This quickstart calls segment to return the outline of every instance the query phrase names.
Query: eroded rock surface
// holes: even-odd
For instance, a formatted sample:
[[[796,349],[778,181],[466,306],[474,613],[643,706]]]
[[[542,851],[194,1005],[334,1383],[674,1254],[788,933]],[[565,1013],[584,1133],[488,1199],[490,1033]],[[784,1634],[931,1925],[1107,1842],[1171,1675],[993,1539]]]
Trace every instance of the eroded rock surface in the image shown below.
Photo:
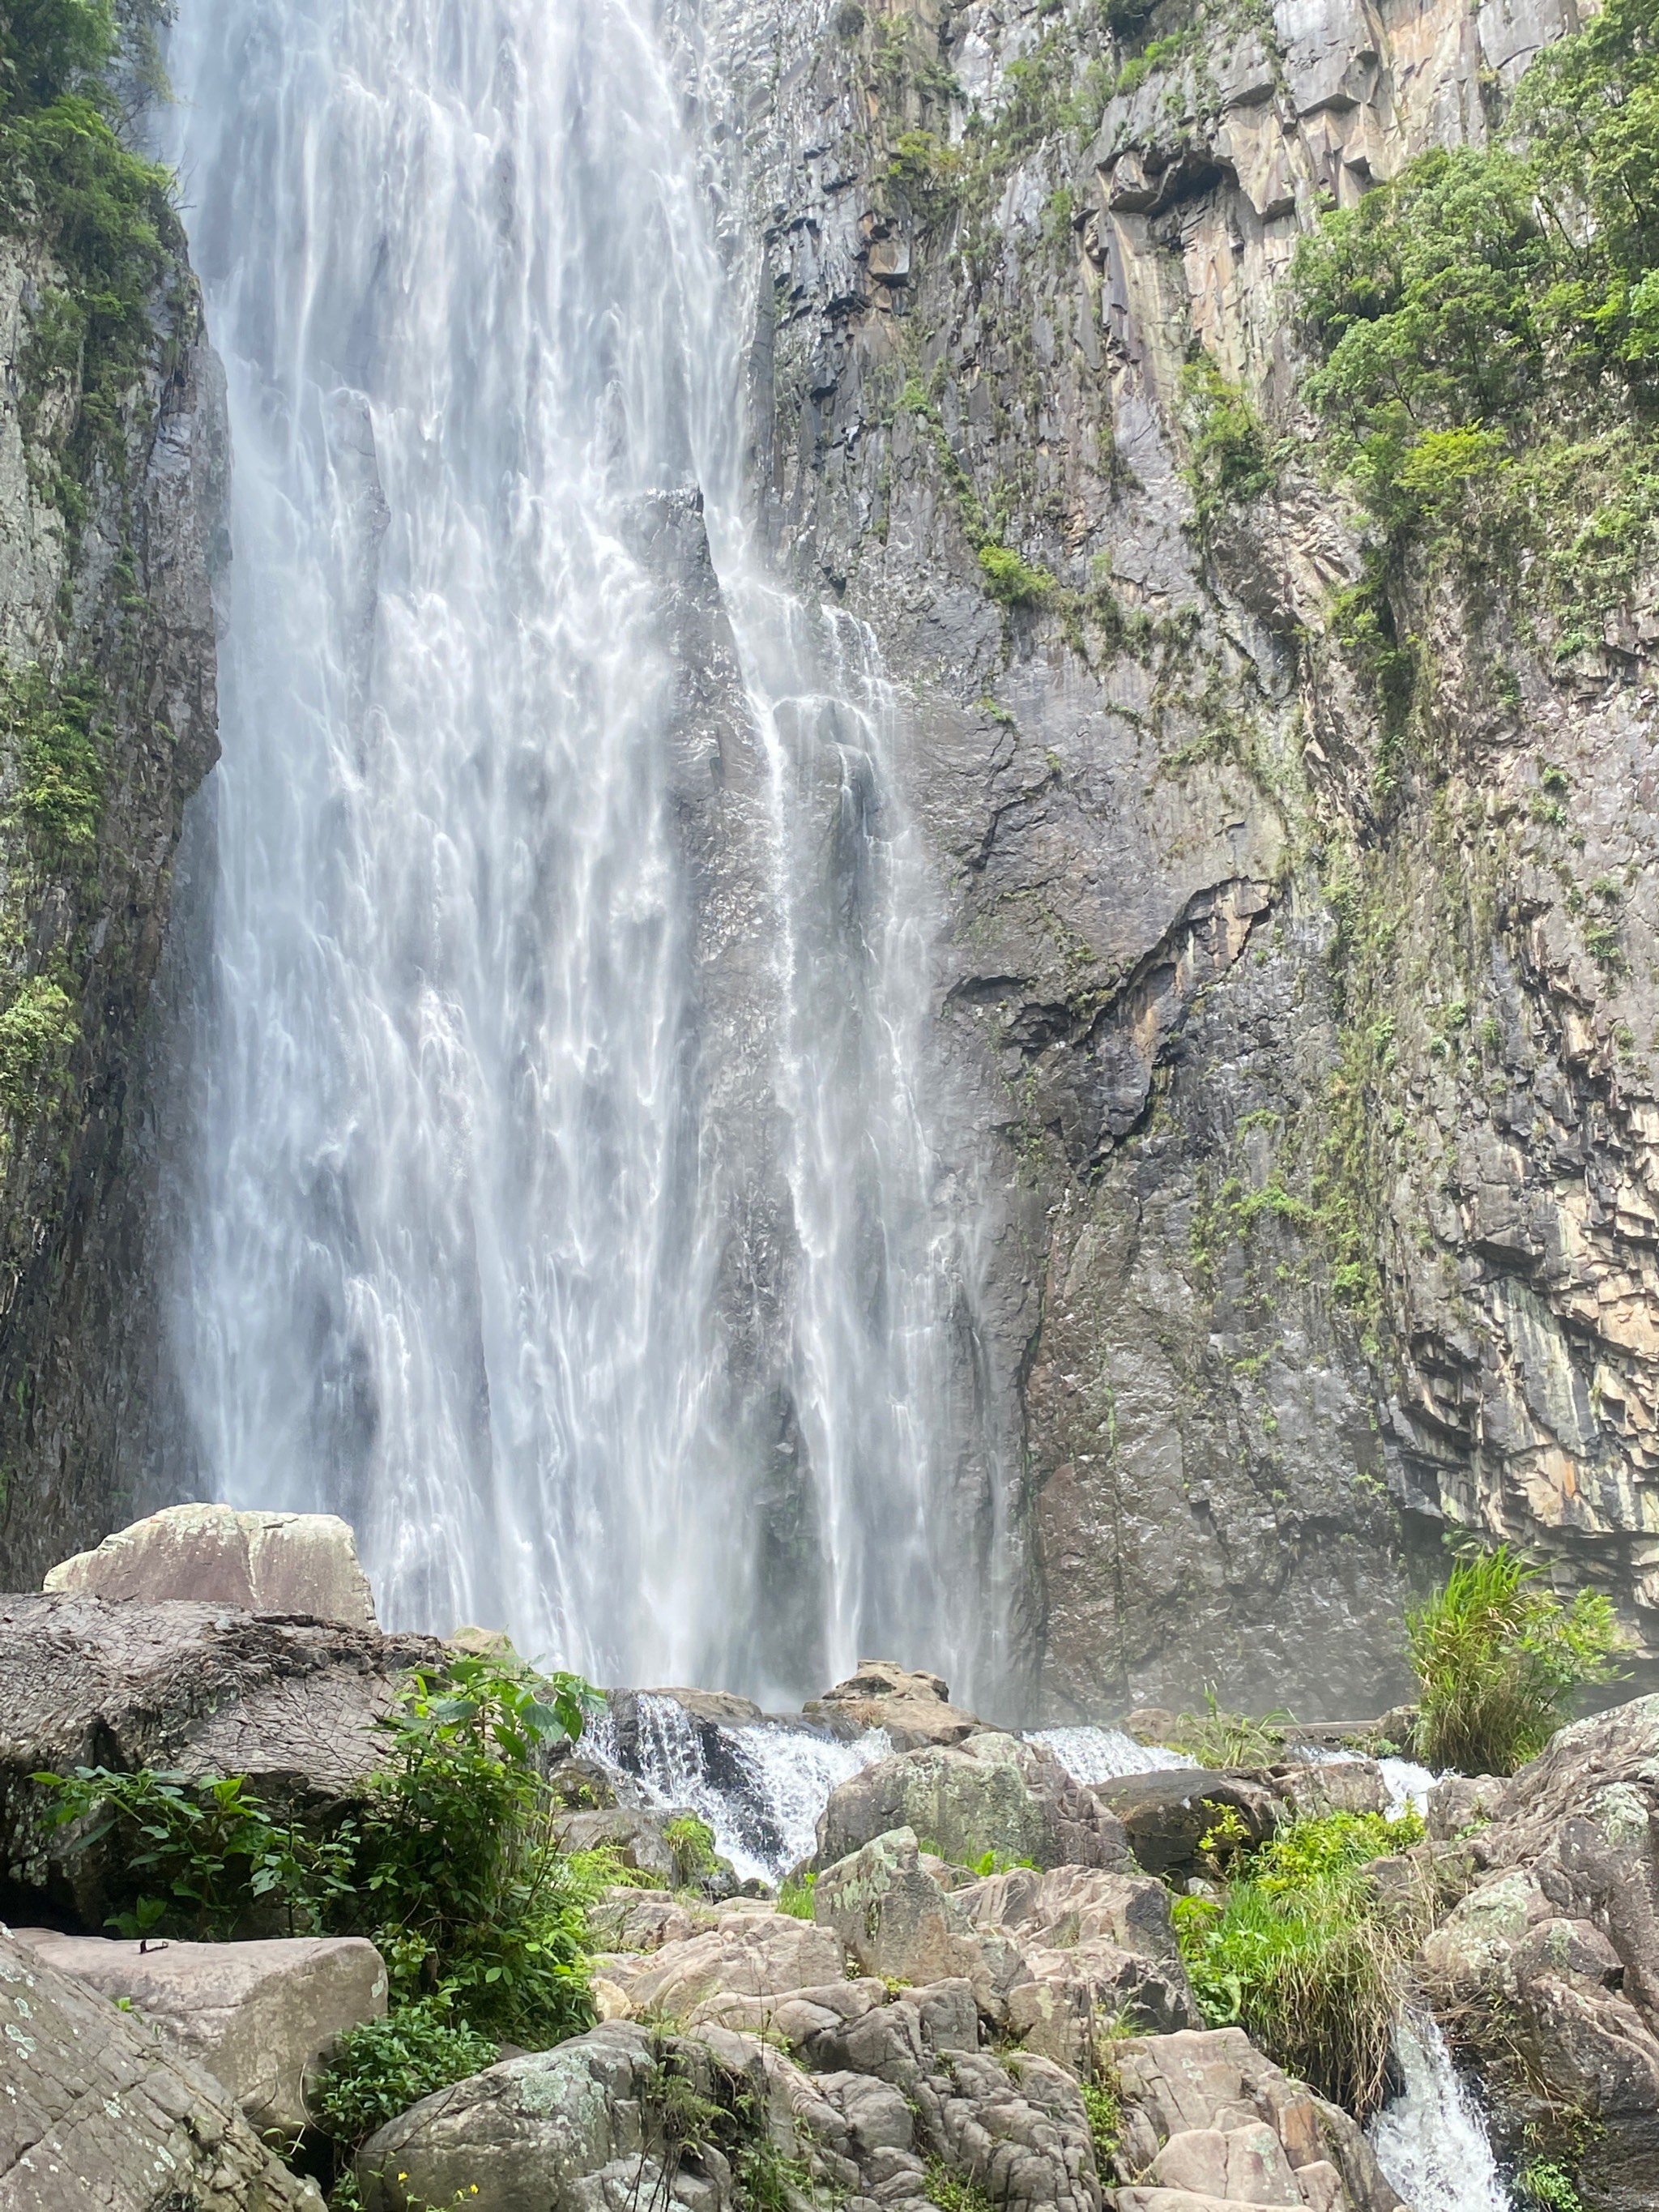
[[[115,2000],[125,2000],[183,2057],[214,2077],[258,2130],[297,2134],[311,2118],[308,2091],[345,2030],[386,2014],[388,1979],[375,1946],[361,1937],[302,1938],[208,1943],[151,1939],[145,1944],[26,1928],[13,1930],[16,1944],[36,1960]]]
[[[940,1676],[924,1671],[908,1670],[891,1662],[860,1661],[856,1673],[805,1706],[806,1714],[826,1723],[839,1734],[854,1735],[873,1727],[885,1729],[896,1751],[960,1742],[983,1725],[975,1716],[950,1703],[948,1685]]]
[[[95,1928],[104,1917],[102,1852],[76,1848],[76,1835],[54,1825],[52,1792],[30,1779],[38,1771],[70,1772],[78,1765],[171,1770],[192,1776],[246,1775],[266,1791],[318,1806],[348,1796],[383,1757],[374,1724],[390,1708],[402,1669],[441,1665],[443,1648],[433,1639],[244,1613],[229,1607],[182,1601],[111,1603],[92,1596],[46,1593],[0,1598],[0,1876],[14,1895],[53,1898]]]
[[[1595,2201],[1633,2212],[1659,2205],[1659,1697],[1647,1697],[1563,1729],[1539,1758],[1504,1784],[1484,1780],[1473,1802],[1463,1784],[1443,1784],[1436,1796],[1486,1824],[1463,1827],[1460,1843],[1475,1869],[1474,1886],[1425,1943],[1422,1958],[1431,1989],[1454,2034],[1479,2062],[1501,2135],[1517,2144],[1528,2124],[1548,2129],[1552,2113],[1570,2109],[1588,2119],[1581,2172]]]
[[[42,1583],[46,1591],[92,1595],[113,1601],[179,1599],[233,1606],[248,1612],[308,1615],[372,1631],[378,1626],[370,1586],[358,1559],[354,1534],[348,1523],[334,1515],[235,1510],[223,1504],[189,1504],[167,1508],[107,1537],[94,1550],[77,1554],[49,1570]]]
[[[818,1823],[817,1864],[825,1868],[892,1829],[910,1828],[927,1850],[958,1865],[975,1865],[988,1850],[1035,1861],[1040,1866],[1124,1864],[1127,1856],[1122,1825],[1092,1794],[1079,1788],[1046,1747],[988,1731],[957,1745],[927,1747],[873,1763],[834,1790]]]
[[[266,2149],[226,2091],[143,2022],[83,1982],[56,1971],[0,1930],[0,2204],[4,2212],[82,2212],[91,2204],[114,2212],[323,2212],[315,2185],[293,2177]]]

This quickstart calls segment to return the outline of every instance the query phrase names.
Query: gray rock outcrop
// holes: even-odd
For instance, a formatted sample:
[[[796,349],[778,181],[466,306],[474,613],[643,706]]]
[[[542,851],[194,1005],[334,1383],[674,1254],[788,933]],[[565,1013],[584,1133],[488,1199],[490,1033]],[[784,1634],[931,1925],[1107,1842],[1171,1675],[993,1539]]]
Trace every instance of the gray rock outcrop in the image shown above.
[[[874,1763],[836,1788],[818,1823],[817,1863],[822,1869],[896,1828],[910,1828],[926,1850],[958,1865],[975,1866],[988,1851],[1032,1861],[1041,1867],[1123,1865],[1127,1855],[1122,1823],[1091,1793],[1079,1788],[1047,1747],[986,1731],[957,1745],[926,1747]]]
[[[1561,1730],[1541,1755],[1504,1784],[1483,1783],[1479,1802],[1490,1812],[1486,1824],[1462,1828],[1460,1844],[1475,1870],[1474,1886],[1422,1947],[1426,1984],[1454,2038],[1478,2062],[1500,2138],[1517,2145],[1529,2124],[1547,2131],[1563,2109],[1585,2119],[1580,2181],[1592,2201],[1637,2212],[1659,2206],[1659,1697],[1647,1697]],[[1462,1811],[1468,1808],[1456,1785],[1441,1785]]]
[[[204,1943],[150,1939],[147,1945],[21,1927],[12,1931],[17,1946],[41,1965],[83,1983],[112,2000],[126,2000],[175,2051],[216,2080],[258,2130],[296,2135],[312,2118],[308,2092],[344,2030],[386,2014],[388,1980],[374,1945],[361,1938],[313,1938]]]
[[[349,1525],[334,1515],[236,1510],[224,1504],[187,1504],[165,1509],[106,1537],[96,1548],[64,1560],[46,1573],[41,1587],[49,1592],[92,1595],[112,1601],[179,1599],[232,1606],[246,1612],[306,1615],[371,1631],[378,1627],[371,1588],[357,1557],[355,1538]]]
[[[908,1670],[891,1662],[860,1660],[856,1673],[805,1706],[806,1716],[822,1720],[838,1734],[856,1735],[873,1727],[884,1729],[896,1751],[960,1742],[983,1726],[975,1716],[950,1704],[948,1686],[940,1676],[924,1671]]]
[[[55,1825],[52,1790],[31,1779],[40,1771],[69,1773],[79,1765],[251,1777],[266,1793],[316,1807],[348,1797],[382,1757],[374,1723],[390,1708],[401,1670],[442,1664],[442,1647],[433,1639],[242,1613],[229,1607],[176,1601],[111,1604],[93,1596],[43,1594],[0,1597],[0,1875],[15,1894],[52,1899],[97,1927],[105,1911],[101,1849],[78,1850],[75,1833]]]
[[[56,1971],[0,1930],[0,2016],[3,2016],[4,2094],[0,2096],[0,2212],[323,2212],[316,2185],[293,2176],[270,2154],[225,2090],[137,2015],[125,2012],[84,1982]]]
[[[1307,2212],[1401,2212],[1401,2199],[1384,2178],[1363,2131],[1352,2118],[1288,2077],[1251,2045],[1242,2029],[1235,2027],[1121,2042],[1114,2051],[1123,2114],[1121,2146],[1115,2156],[1116,2212],[1213,2212],[1218,2203],[1309,2208]]]

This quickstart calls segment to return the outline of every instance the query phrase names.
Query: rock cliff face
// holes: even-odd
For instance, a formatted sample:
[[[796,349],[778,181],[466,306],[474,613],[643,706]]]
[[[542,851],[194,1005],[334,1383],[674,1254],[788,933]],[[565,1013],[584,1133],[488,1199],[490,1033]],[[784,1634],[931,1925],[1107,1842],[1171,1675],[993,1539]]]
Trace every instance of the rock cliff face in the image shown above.
[[[219,368],[204,340],[198,300],[176,225],[154,246],[144,335],[118,375],[104,356],[100,389],[88,390],[88,334],[65,346],[87,308],[88,287],[57,261],[30,185],[13,173],[0,202],[0,1587],[27,1589],[64,1553],[94,1541],[123,1517],[108,1475],[155,1318],[135,1268],[149,1142],[134,1100],[150,984],[160,957],[182,806],[216,757],[214,627],[209,572],[220,550],[226,449]]]
[[[1281,283],[1297,237],[1428,148],[1486,143],[1530,59],[1576,24],[1570,0],[1139,6],[1093,0],[725,0],[703,12],[703,94],[727,160],[732,231],[757,241],[752,415],[767,531],[785,568],[869,622],[909,696],[907,803],[927,837],[950,917],[935,994],[952,1103],[941,1152],[991,1195],[979,1238],[986,1396],[1014,1407],[1036,1703],[1053,1714],[1191,1695],[1208,1675],[1234,1698],[1320,1712],[1394,1696],[1410,1564],[1449,1525],[1507,1534],[1617,1593],[1651,1647],[1659,1637],[1659,1274],[1656,1274],[1655,909],[1650,617],[1547,651],[1515,594],[1482,600],[1428,573],[1391,587],[1393,620],[1425,669],[1406,745],[1337,636],[1340,596],[1364,574],[1359,520],[1317,465]],[[1237,390],[1272,426],[1276,464],[1236,499],[1204,496],[1205,410]]]

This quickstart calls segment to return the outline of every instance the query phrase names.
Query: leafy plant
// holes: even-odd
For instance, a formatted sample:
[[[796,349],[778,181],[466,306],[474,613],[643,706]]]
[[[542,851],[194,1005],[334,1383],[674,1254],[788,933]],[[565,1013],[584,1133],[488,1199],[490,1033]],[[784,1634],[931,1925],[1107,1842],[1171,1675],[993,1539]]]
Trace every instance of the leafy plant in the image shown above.
[[[933,2156],[927,2160],[927,2202],[939,2212],[994,2212],[994,2203],[985,2187],[975,2179],[951,2171],[943,2160]]]
[[[1018,1869],[1036,1869],[1036,1862],[1029,1856],[1018,1856],[993,1847],[986,1851],[973,1863],[972,1871],[980,1877],[989,1877]]]
[[[53,681],[38,663],[0,676],[0,727],[18,764],[17,813],[38,837],[46,860],[61,862],[94,849],[102,814],[106,765],[97,721],[104,703],[99,685],[89,675],[71,672]]]
[[[60,984],[48,977],[26,977],[9,1004],[0,1013],[0,1102],[9,1113],[21,1115],[27,1112],[35,1100],[43,1078],[55,1061],[61,1061],[78,1036],[79,1026],[72,1000]]]
[[[498,2047],[494,2040],[451,2016],[445,2007],[431,2000],[396,2008],[385,2018],[349,2028],[343,2035],[313,2100],[317,2121],[338,2144],[352,2151],[377,2130],[422,2098],[496,2063]]]
[[[1207,354],[1201,354],[1182,368],[1180,388],[1191,457],[1188,475],[1200,531],[1210,528],[1226,509],[1244,505],[1273,489],[1278,478],[1264,427],[1244,392],[1229,381]]]
[[[1567,1717],[1573,1692],[1581,1685],[1617,1680],[1628,1641],[1605,1593],[1584,1589],[1565,1602],[1540,1582],[1540,1570],[1505,1544],[1489,1551],[1472,1551],[1454,1565],[1443,1589],[1407,1615],[1408,1651],[1420,1686],[1417,1753],[1431,1765],[1475,1772],[1510,1773],[1538,1752]]]
[[[1082,2092],[1097,2171],[1104,2182],[1121,2140],[1123,2118],[1120,2085],[1115,2068],[1109,2072],[1097,2070],[1096,2080],[1082,2084]]]
[[[978,546],[978,557],[989,596],[1007,607],[1035,608],[1044,605],[1056,590],[1056,580],[1050,571],[1027,563],[1014,550],[992,540]]]
[[[715,1873],[719,1863],[714,1846],[714,1832],[706,1822],[693,1815],[684,1815],[667,1822],[662,1833],[674,1856],[677,1875],[684,1885]]]
[[[57,1791],[58,1823],[86,1823],[76,1847],[85,1850],[106,1841],[137,1893],[108,1923],[129,1940],[154,1934],[222,1941],[282,1924],[289,1935],[315,1931],[329,1923],[331,1909],[350,1893],[349,1843],[339,1838],[313,1839],[291,1819],[273,1814],[252,1795],[245,1778],[203,1778],[145,1769],[130,1774],[82,1766],[69,1777],[45,1772],[33,1778]]]
[[[1340,1813],[1296,1820],[1245,1861],[1222,1902],[1194,1894],[1176,1899],[1172,1916],[1195,1996],[1208,2026],[1238,2023],[1276,2062],[1357,2115],[1370,2112],[1382,2094],[1407,1949],[1417,1938],[1409,1917],[1383,1912],[1364,1871],[1372,1859],[1419,1842],[1424,1829],[1419,1818]]]
[[[1572,2174],[1557,2160],[1534,2155],[1524,2161],[1516,2176],[1516,2191],[1523,2204],[1534,2208],[1536,2212],[1583,2212],[1582,2199]]]

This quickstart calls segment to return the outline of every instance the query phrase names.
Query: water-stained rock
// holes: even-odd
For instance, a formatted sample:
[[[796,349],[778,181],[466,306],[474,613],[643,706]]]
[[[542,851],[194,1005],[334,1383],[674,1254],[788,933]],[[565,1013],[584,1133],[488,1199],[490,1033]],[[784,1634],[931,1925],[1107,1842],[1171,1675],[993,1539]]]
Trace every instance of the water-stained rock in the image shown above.
[[[77,1554],[52,1568],[43,1578],[45,1590],[144,1602],[176,1599],[228,1605],[252,1613],[306,1615],[373,1631],[378,1626],[371,1589],[349,1523],[331,1514],[238,1510],[220,1504],[185,1504],[167,1508],[110,1535],[93,1550]]]

